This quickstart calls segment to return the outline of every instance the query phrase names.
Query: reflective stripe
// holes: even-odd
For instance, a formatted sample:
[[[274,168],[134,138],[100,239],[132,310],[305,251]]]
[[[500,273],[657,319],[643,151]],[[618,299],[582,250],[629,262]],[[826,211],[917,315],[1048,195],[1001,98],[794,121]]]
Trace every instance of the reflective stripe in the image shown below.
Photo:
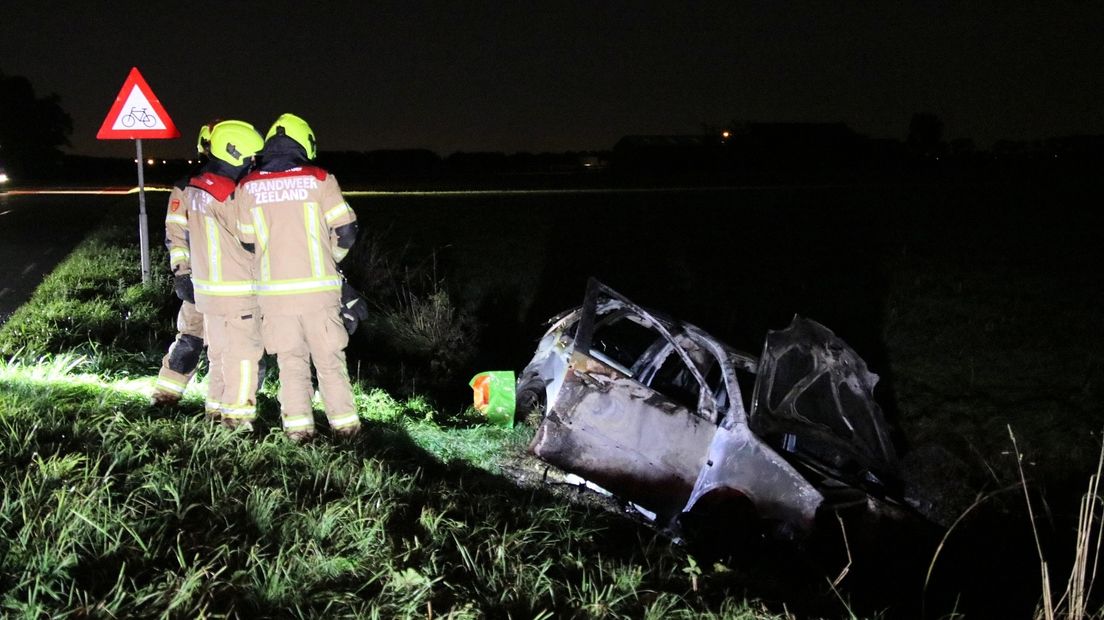
[[[221,410],[222,406],[219,402],[211,400],[207,400],[205,403],[205,409],[209,412],[216,412]]]
[[[336,262],[340,262],[347,254],[349,250],[347,249],[338,247],[333,251],[333,255]]]
[[[188,261],[190,258],[190,253],[187,249],[181,248],[173,248],[170,252],[170,264],[174,265],[178,263]]]
[[[193,285],[196,291],[211,296],[230,296],[252,294],[255,290],[255,285],[253,281],[244,281],[214,282],[206,280],[193,279]]]
[[[323,268],[322,257],[322,246],[319,236],[321,230],[318,218],[318,203],[310,202],[303,203],[304,215],[304,224],[306,228],[306,237],[311,260],[312,275],[316,278],[324,276],[325,272]]]
[[[251,365],[249,360],[240,360],[240,379],[237,403],[246,403],[248,400],[249,390],[253,383]]]
[[[354,412],[338,418],[330,419],[329,421],[331,428],[338,430],[346,428],[354,425],[358,425],[360,422],[358,415]]]
[[[309,415],[301,415],[299,416],[288,416],[283,419],[283,428],[286,430],[300,429],[301,428],[309,427],[313,428],[313,417]]]
[[[268,228],[265,222],[262,208],[258,207],[253,207],[251,211],[254,223],[258,247],[261,257],[261,265],[260,280],[266,281],[271,279],[271,271],[269,257],[267,249],[269,238]]]
[[[166,216],[166,225],[170,224],[175,224],[183,226],[187,226],[188,222],[187,218],[183,215],[177,214],[170,214]]]
[[[238,224],[238,230],[244,235],[249,235],[251,236],[255,234],[255,229],[253,225],[249,224],[242,224],[240,221]]]
[[[255,289],[258,295],[282,295],[334,290],[341,290],[341,277],[330,277],[328,278],[313,278],[257,283]]]
[[[208,260],[209,270],[208,277],[211,282],[218,282],[222,280],[221,269],[221,260],[219,242],[219,232],[217,223],[212,217],[204,216],[205,222],[207,240]]]
[[[325,292],[339,292],[341,288],[340,285],[327,285],[325,286],[320,286],[298,290],[286,290],[265,292],[258,290],[257,294],[261,296],[277,296],[286,295],[307,294]]]
[[[182,394],[185,390],[186,385],[165,377],[159,377],[155,383],[156,388],[176,394]]]
[[[250,420],[256,417],[256,408],[252,406],[235,407],[223,406],[220,410],[224,418],[231,419],[246,419]]]
[[[347,203],[343,202],[325,212],[324,217],[327,223],[330,224],[335,220],[339,218],[346,213],[351,211]]]

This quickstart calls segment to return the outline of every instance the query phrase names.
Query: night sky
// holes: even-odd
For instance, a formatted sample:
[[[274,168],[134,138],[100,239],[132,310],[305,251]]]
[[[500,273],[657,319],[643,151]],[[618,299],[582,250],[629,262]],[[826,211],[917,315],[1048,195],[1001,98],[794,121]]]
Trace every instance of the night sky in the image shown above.
[[[0,71],[29,78],[40,95],[55,92],[75,121],[71,152],[94,155],[131,155],[130,141],[98,142],[94,136],[131,66],[138,66],[185,138],[145,143],[153,157],[188,156],[199,124],[211,118],[243,118],[263,132],[278,114],[291,110],[312,123],[323,150],[427,148],[444,155],[460,150],[527,152],[608,149],[623,135],[697,133],[705,123],[717,127],[731,121],[841,121],[872,137],[905,137],[912,114],[926,110],[943,118],[946,139],[970,137],[983,149],[999,138],[1028,139],[1079,133],[1104,133],[1104,3],[778,2],[537,1],[533,2],[226,2],[5,2],[0,15]]]

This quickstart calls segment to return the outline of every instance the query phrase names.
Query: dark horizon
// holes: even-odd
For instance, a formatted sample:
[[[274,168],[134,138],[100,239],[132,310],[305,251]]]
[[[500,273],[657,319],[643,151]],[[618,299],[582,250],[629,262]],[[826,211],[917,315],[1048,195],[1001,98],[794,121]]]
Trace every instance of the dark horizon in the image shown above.
[[[94,135],[131,67],[137,65],[181,131],[182,139],[143,143],[150,157],[187,157],[199,125],[214,117],[247,119],[263,132],[276,115],[292,110],[312,123],[324,151],[362,151],[423,148],[444,156],[457,151],[554,152],[610,149],[624,135],[701,133],[703,126],[723,126],[731,121],[840,122],[871,138],[905,138],[913,114],[926,111],[942,119],[945,139],[970,138],[983,150],[998,140],[1030,140],[1080,134],[1104,134],[1104,85],[1096,73],[1104,63],[1104,46],[1096,31],[1104,6],[1009,6],[999,2],[947,7],[915,2],[858,6],[811,5],[796,9],[763,2],[671,8],[667,3],[528,3],[524,6],[466,5],[330,3],[323,12],[303,4],[279,0],[262,3],[194,3],[154,7],[132,3],[7,6],[0,27],[0,71],[29,78],[40,96],[56,92],[75,123],[69,154],[128,157],[134,152],[130,141],[97,142]]]

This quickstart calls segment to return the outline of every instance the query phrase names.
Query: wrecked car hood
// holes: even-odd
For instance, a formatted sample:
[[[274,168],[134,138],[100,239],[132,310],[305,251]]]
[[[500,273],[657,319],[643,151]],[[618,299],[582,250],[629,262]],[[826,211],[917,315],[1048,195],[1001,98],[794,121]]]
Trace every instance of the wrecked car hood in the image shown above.
[[[872,395],[879,378],[852,349],[825,327],[811,320],[795,317],[788,329],[768,332],[759,364],[759,375],[752,401],[751,428],[760,437],[811,464],[828,468],[832,475],[847,479],[853,483],[885,486],[896,480],[898,467],[896,454],[883,413]]]

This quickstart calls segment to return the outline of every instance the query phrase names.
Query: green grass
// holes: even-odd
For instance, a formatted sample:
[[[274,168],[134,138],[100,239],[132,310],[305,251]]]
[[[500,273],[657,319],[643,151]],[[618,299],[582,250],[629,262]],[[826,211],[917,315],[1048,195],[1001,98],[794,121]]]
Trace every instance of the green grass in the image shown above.
[[[687,553],[650,530],[602,509],[575,504],[539,489],[524,489],[496,474],[501,459],[516,456],[528,440],[529,429],[503,430],[475,424],[470,413],[443,415],[421,397],[397,399],[382,390],[357,388],[356,396],[366,426],[355,440],[321,439],[303,446],[290,443],[280,432],[272,382],[261,392],[259,433],[232,432],[204,421],[202,414],[203,381],[192,384],[179,406],[153,409],[147,399],[172,322],[167,282],[139,285],[122,226],[99,231],[74,252],[0,331],[0,496],[0,610],[13,617],[299,617],[730,618],[751,619],[784,617],[744,595],[745,576],[722,566],[700,569]]]
[[[142,284],[139,269],[139,250],[133,242],[132,228],[119,225],[100,227],[80,244],[38,287],[29,301],[13,313],[0,329],[0,357],[31,357],[45,353],[70,352],[89,353],[88,361],[106,370],[124,371],[139,370],[148,366],[149,361],[164,354],[163,343],[170,341],[174,330],[172,315],[174,301],[168,276],[163,269],[154,269],[150,284]],[[166,261],[164,248],[155,244],[151,259],[154,265],[163,265]]]
[[[372,296],[385,302],[367,325],[369,358],[355,393],[366,431],[351,442],[324,437],[300,447],[280,435],[273,368],[260,396],[258,433],[235,434],[202,422],[203,373],[175,409],[152,409],[146,402],[160,358],[172,335],[173,298],[166,275],[140,285],[131,221],[98,230],[50,275],[30,300],[0,330],[0,547],[0,615],[35,617],[325,617],[701,618],[850,617],[854,580],[884,568],[856,565],[837,593],[830,587],[823,568],[801,555],[757,549],[729,564],[714,564],[635,522],[541,486],[520,486],[511,478],[532,431],[487,427],[469,410],[442,410],[420,392],[430,385],[452,389],[471,375],[454,376],[474,344],[471,318],[458,299],[444,298],[435,269],[429,279],[415,268],[413,279],[382,255],[367,282],[382,282]],[[917,475],[954,519],[982,493],[1018,483],[1021,462],[1033,496],[1048,502],[1040,526],[1056,584],[1066,563],[1058,486],[1080,492],[1099,443],[1101,367],[1095,359],[1101,290],[1057,250],[1032,254],[1032,269],[1005,265],[993,247],[974,259],[979,242],[992,246],[1006,236],[943,238],[919,223],[885,264],[884,322],[879,323],[889,362],[875,370],[893,380],[903,431],[928,468]],[[981,581],[993,587],[973,591],[972,610],[1015,597],[1018,609],[1031,605],[1035,576],[1018,577],[1011,593],[1005,573],[1037,567],[1021,496],[1012,492],[991,495],[950,534],[932,581],[953,597],[940,607],[931,595],[927,618],[958,607],[957,594]],[[1023,460],[1007,444],[1007,424],[1022,438]],[[517,305],[506,292],[486,299],[507,310]],[[855,604],[863,614],[879,615],[880,606]],[[166,263],[158,247],[153,264]]]
[[[1028,479],[1037,487],[1049,486],[1052,496],[1070,489],[1079,495],[1099,453],[1104,411],[1101,402],[1104,366],[1097,363],[1102,289],[1086,279],[1095,278],[1079,265],[1083,244],[1061,239],[1046,245],[1026,258],[1002,247],[1029,243],[1030,233],[1041,237],[1048,233],[1015,229],[994,231],[997,241],[972,238],[939,241],[952,249],[933,250],[933,242],[916,243],[893,258],[887,269],[889,277],[885,333],[901,415],[900,422],[913,446],[939,443],[968,468],[970,483],[958,487],[975,489],[1016,484],[1018,459],[1012,458],[1006,427],[1011,426],[1020,440]]]
[[[651,532],[601,510],[576,506],[541,492],[521,490],[483,470],[460,462],[510,443],[511,432],[469,428],[459,446],[445,447],[447,431],[420,421],[368,422],[364,436],[352,442],[293,445],[277,430],[255,438],[204,423],[193,397],[179,411],[163,412],[147,406],[148,381],[80,373],[81,360],[61,355],[37,364],[0,364],[0,465],[7,474],[0,481],[0,520],[7,535],[0,543],[0,607],[10,614],[57,617],[244,616],[406,617],[453,614],[457,617],[774,617],[760,608],[721,596],[732,574],[706,570],[696,593],[684,571],[688,556]],[[422,446],[437,447],[436,457]]]

